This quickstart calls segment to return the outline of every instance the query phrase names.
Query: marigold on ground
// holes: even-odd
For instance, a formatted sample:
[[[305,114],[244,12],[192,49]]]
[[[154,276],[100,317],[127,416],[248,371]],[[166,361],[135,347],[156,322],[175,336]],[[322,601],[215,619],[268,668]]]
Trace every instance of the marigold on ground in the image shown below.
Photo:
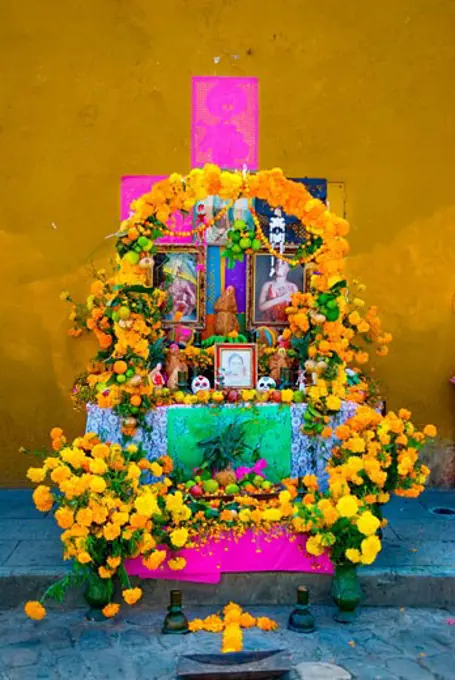
[[[106,605],[102,610],[103,615],[107,618],[111,618],[117,615],[120,609],[120,605],[116,603],[111,603],[107,605]]]
[[[25,614],[30,618],[38,621],[43,619],[46,615],[46,610],[42,604],[38,601],[28,601],[24,607]]]
[[[141,599],[143,593],[140,587],[136,587],[132,588],[126,589],[121,592],[126,603],[132,606],[136,603]]]

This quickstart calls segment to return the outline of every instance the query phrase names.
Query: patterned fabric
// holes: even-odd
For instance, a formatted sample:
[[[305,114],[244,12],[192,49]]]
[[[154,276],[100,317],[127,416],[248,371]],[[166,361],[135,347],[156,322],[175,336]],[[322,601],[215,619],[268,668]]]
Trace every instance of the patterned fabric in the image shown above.
[[[192,128],[191,161],[192,167],[200,167],[208,163],[214,163],[224,168],[230,169],[241,168],[245,164],[249,170],[256,170],[258,166],[258,79],[243,77],[203,77],[192,78]]]
[[[151,432],[138,431],[133,439],[135,443],[142,442],[148,459],[154,459],[169,453],[174,459],[194,465],[194,443],[215,433],[217,426],[226,426],[226,421],[240,418],[248,423],[250,443],[254,443],[260,436],[262,455],[269,460],[273,471],[282,476],[289,474],[293,477],[315,474],[323,487],[328,483],[325,468],[337,441],[334,436],[325,440],[308,437],[301,431],[306,404],[293,404],[289,407],[266,404],[254,409],[232,405],[214,408],[206,406],[191,407],[183,406],[160,407],[147,414],[147,424]],[[109,409],[101,409],[94,405],[88,405],[86,432],[96,432],[102,440],[121,443],[120,419]],[[338,415],[332,419],[331,425],[333,429],[353,416],[358,406],[351,402],[344,402]]]

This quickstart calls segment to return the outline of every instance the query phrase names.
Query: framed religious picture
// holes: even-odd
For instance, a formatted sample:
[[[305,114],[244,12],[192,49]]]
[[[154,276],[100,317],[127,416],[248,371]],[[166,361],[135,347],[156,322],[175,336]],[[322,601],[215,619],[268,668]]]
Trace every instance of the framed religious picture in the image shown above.
[[[285,261],[272,256],[269,252],[260,252],[252,255],[248,258],[247,273],[248,282],[247,291],[247,322],[249,328],[264,326],[284,327],[287,322],[286,308],[290,305],[292,293],[303,292],[308,288],[310,268],[305,268],[300,264],[293,267]],[[288,259],[292,257],[292,251],[287,249],[284,256]]]
[[[184,325],[203,329],[205,321],[205,252],[193,246],[168,246],[159,247],[153,257],[153,283],[155,287],[166,289],[170,297],[170,302],[168,309],[163,318],[163,325],[168,328],[177,325]]]
[[[247,198],[239,198],[227,211],[222,212],[230,202],[222,199],[217,196],[209,196],[204,200],[197,203],[194,210],[194,225],[196,228],[202,224],[207,223],[216,218],[215,223],[204,231],[206,245],[220,246],[224,245],[228,242],[228,238],[227,234],[235,220],[244,220],[246,223],[246,229],[255,229]]]
[[[226,388],[250,389],[256,387],[257,377],[257,348],[256,344],[241,343],[238,344],[232,343],[215,344],[215,372],[216,380]]]

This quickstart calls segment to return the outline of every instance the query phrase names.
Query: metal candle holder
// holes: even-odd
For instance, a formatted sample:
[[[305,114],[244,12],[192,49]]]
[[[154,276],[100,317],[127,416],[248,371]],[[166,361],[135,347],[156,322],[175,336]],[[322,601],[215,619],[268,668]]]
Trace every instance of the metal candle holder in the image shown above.
[[[168,613],[165,617],[162,630],[163,634],[185,634],[189,632],[189,628],[188,621],[183,611],[182,602],[182,591],[178,590],[171,590],[170,595],[170,604],[168,607]]]

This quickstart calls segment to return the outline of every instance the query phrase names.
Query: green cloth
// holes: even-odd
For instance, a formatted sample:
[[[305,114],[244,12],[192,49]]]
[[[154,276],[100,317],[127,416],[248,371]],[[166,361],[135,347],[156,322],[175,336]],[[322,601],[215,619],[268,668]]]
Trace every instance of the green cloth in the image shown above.
[[[185,468],[185,472],[191,475],[191,471],[202,463],[202,453],[198,446],[198,442],[221,433],[233,422],[244,422],[246,434],[245,441],[251,447],[260,446],[260,456],[267,460],[268,466],[264,472],[269,480],[278,482],[283,478],[290,476],[291,466],[291,417],[289,408],[274,403],[249,408],[235,405],[214,407],[200,406],[187,407],[171,406],[168,412],[168,451],[173,460]],[[238,466],[250,466],[254,463],[250,460],[240,460]]]

